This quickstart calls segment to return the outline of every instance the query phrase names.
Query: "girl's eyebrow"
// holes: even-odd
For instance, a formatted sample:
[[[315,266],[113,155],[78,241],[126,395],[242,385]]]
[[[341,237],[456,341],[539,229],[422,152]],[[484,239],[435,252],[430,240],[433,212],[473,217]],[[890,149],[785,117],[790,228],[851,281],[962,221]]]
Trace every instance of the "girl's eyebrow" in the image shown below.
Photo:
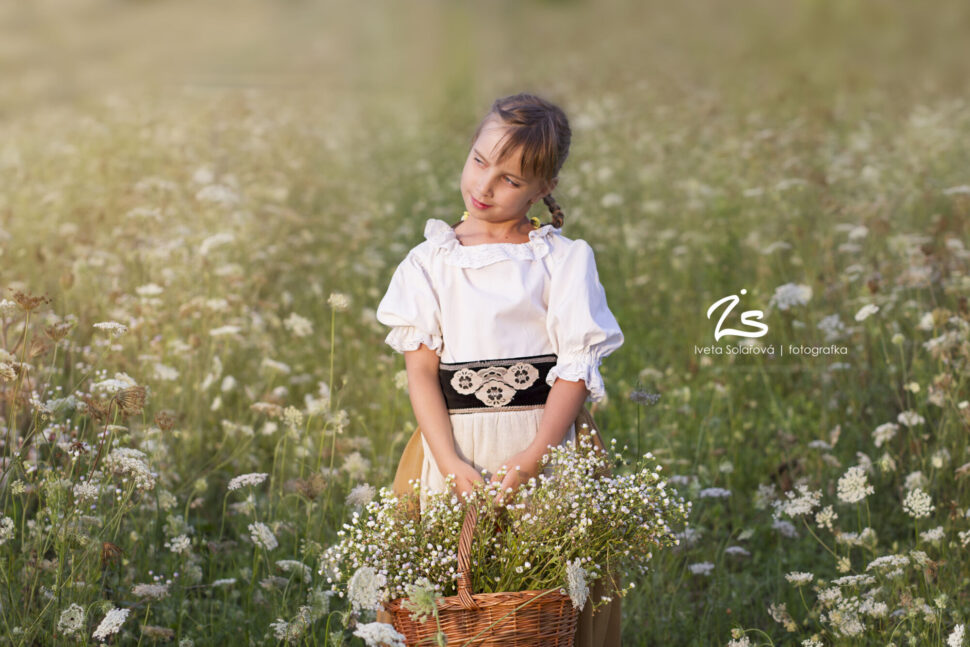
[[[488,158],[475,148],[473,146],[473,152],[480,157],[488,161]],[[524,178],[518,175],[512,173],[506,172],[506,174],[510,176],[518,179],[525,182]]]

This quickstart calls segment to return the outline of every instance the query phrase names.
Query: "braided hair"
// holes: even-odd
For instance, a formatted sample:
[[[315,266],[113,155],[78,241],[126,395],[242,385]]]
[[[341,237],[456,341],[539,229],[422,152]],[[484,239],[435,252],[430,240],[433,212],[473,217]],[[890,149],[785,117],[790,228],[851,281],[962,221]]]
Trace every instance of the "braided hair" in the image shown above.
[[[472,146],[490,118],[496,118],[504,124],[508,131],[503,145],[498,153],[498,161],[503,160],[514,151],[522,147],[522,172],[528,171],[535,177],[550,181],[557,177],[562,166],[568,156],[571,138],[571,131],[568,120],[563,110],[554,104],[531,93],[519,93],[494,100],[489,111],[480,122],[471,139]],[[564,215],[561,207],[550,193],[542,198],[550,213],[552,226],[558,229],[563,227]]]

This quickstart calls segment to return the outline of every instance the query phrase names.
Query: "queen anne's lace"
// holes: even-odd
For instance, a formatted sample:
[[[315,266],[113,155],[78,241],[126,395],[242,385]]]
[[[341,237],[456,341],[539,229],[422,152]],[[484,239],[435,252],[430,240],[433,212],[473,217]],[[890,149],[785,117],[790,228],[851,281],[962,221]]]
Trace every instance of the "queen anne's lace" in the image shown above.
[[[549,236],[555,233],[561,233],[561,229],[556,229],[549,224],[529,231],[529,241],[525,243],[491,243],[468,246],[461,245],[453,228],[441,219],[429,219],[426,224],[424,235],[431,244],[442,249],[447,263],[464,268],[478,268],[503,260],[537,260],[546,256],[550,250]]]

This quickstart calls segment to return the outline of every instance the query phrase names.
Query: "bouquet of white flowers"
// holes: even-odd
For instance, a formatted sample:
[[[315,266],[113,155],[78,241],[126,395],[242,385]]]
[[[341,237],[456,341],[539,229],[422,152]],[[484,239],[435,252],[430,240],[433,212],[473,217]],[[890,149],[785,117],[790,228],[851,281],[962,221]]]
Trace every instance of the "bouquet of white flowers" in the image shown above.
[[[429,494],[424,512],[416,514],[420,483],[413,482],[413,491],[400,497],[383,487],[378,499],[369,503],[338,533],[343,540],[323,553],[319,569],[337,591],[346,583],[352,610],[378,609],[398,599],[419,618],[434,617],[440,627],[439,608],[443,608],[443,598],[460,595],[459,538],[465,525],[467,565],[461,575],[473,594],[557,591],[577,612],[585,606],[590,580],[616,574],[631,568],[644,569],[654,550],[678,543],[672,528],[685,520],[691,506],[668,489],[652,454],[647,453],[631,473],[610,477],[610,453],[595,448],[588,437],[577,435],[577,442],[550,448],[541,465],[551,467],[518,488],[505,506],[494,505],[497,483],[482,484],[464,500],[449,492]],[[612,443],[611,451],[616,460],[622,459]],[[609,590],[623,596],[626,590],[615,587]]]

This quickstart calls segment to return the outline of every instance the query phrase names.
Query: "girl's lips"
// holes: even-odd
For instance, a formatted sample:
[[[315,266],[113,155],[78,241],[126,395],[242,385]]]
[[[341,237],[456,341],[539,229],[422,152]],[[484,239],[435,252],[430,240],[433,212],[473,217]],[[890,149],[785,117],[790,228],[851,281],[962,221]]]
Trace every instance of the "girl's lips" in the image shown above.
[[[492,205],[487,205],[483,203],[480,202],[473,197],[471,197],[471,200],[474,206],[480,209],[486,209],[490,207]]]

